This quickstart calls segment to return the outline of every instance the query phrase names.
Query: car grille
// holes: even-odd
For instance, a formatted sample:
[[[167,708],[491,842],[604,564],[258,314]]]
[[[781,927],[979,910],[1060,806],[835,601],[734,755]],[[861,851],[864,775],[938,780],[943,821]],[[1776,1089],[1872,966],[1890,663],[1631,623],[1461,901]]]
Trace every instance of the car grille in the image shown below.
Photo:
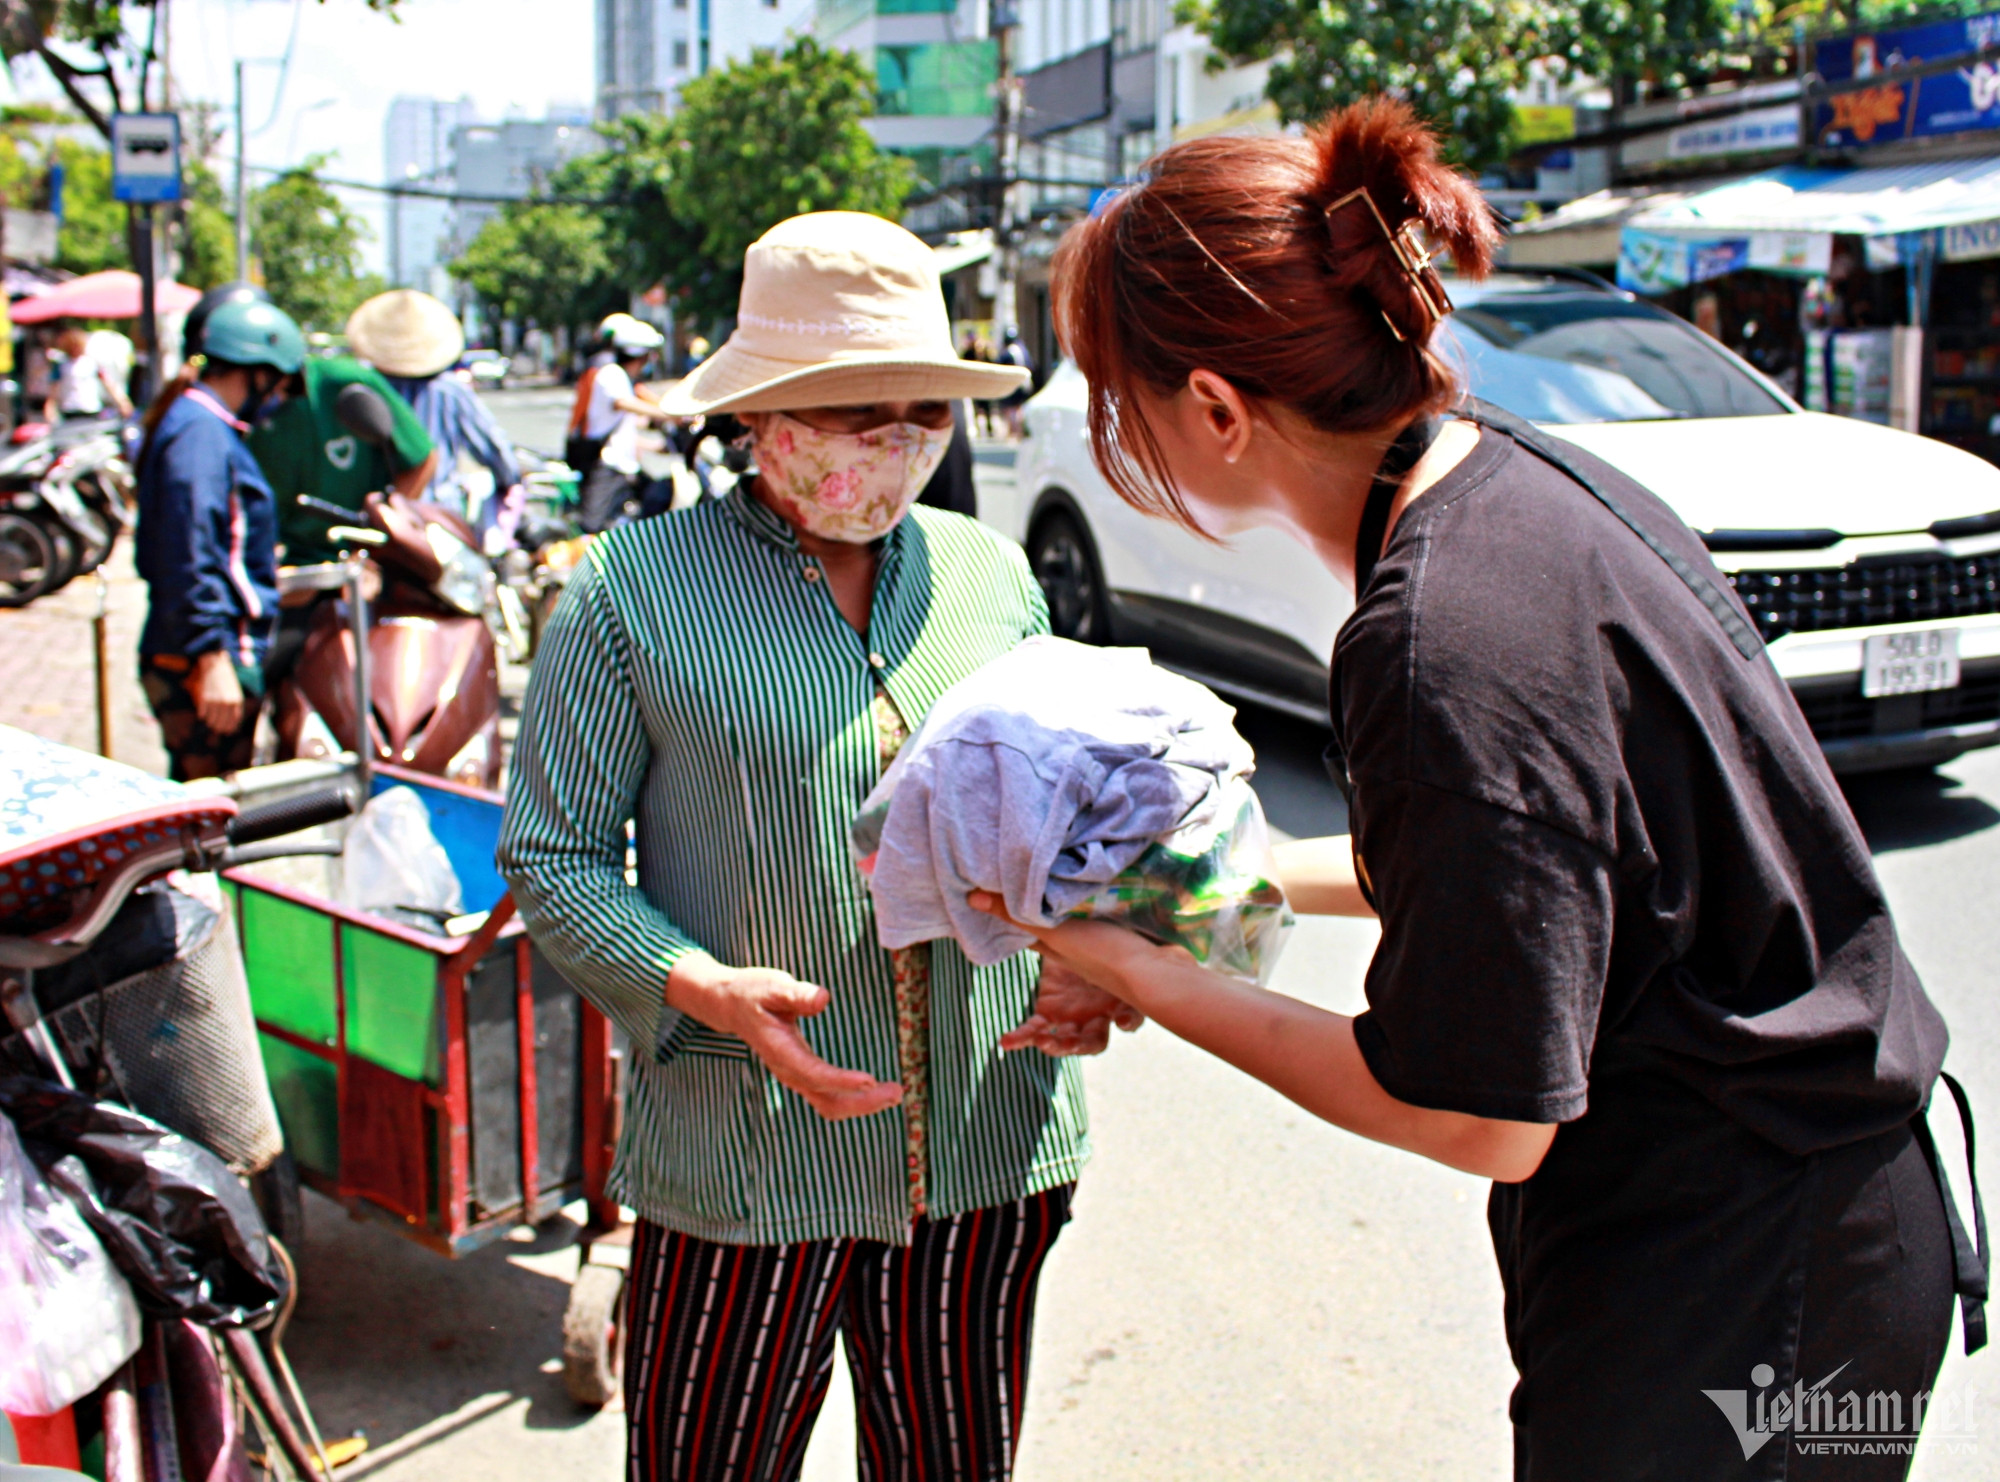
[[[1733,586],[1752,616],[1761,637],[1768,643],[1790,633],[1875,626],[2000,612],[2000,554],[1954,559],[1932,557],[1880,562],[1858,562],[1838,568],[1773,571],[1744,570],[1729,574]]]
[[[1957,688],[1923,693],[1920,713],[1899,725],[1898,729],[1926,729],[2000,719],[2000,672],[1966,676]],[[1885,701],[1863,697],[1857,685],[1851,689],[1799,696],[1799,703],[1815,738],[1822,743],[1865,737],[1875,733],[1877,707]]]

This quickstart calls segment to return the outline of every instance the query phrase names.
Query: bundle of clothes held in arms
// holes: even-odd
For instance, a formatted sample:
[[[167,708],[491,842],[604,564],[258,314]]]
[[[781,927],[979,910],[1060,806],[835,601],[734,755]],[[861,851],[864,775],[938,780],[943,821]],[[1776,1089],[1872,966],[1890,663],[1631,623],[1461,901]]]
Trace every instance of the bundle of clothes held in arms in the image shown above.
[[[1249,784],[1254,754],[1233,726],[1234,711],[1203,686],[1154,665],[1143,649],[1104,649],[1038,636],[969,676],[942,695],[867,799],[849,831],[853,856],[871,883],[882,946],[893,949],[953,937],[976,965],[990,965],[1034,944],[1027,934],[968,904],[972,891],[997,893],[1015,922],[1042,927],[1068,919],[1102,919],[1125,925],[1162,944],[1179,946],[1216,971],[1267,983],[1294,919],[1276,878],[1262,808]]]

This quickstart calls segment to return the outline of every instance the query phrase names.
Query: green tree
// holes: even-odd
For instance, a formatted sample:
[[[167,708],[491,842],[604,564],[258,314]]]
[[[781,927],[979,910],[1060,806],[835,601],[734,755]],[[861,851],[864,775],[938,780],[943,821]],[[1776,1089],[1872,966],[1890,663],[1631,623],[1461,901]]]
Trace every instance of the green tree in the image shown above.
[[[800,37],[782,52],[762,51],[688,82],[671,126],[672,144],[661,167],[666,208],[693,240],[693,248],[665,266],[665,282],[698,317],[727,316],[735,311],[744,250],[770,227],[791,216],[817,210],[852,210],[895,218],[915,179],[908,163],[877,148],[861,121],[875,110],[876,80],[868,63],[850,53],[828,49],[810,37]]]
[[[63,169],[63,217],[58,234],[56,266],[81,274],[130,266],[127,207],[111,198],[111,160],[108,151],[73,137],[58,138],[51,153]]]
[[[1177,13],[1203,30],[1218,53],[1211,66],[1269,60],[1268,94],[1288,122],[1306,122],[1357,98],[1385,92],[1404,98],[1444,136],[1454,157],[1477,168],[1497,164],[1513,151],[1512,95],[1539,62],[1560,76],[1610,83],[1622,101],[1695,87],[1721,79],[1790,73],[1797,22],[1816,32],[1894,23],[1918,16],[1973,14],[1993,8],[1991,0],[1701,0],[1291,0],[1181,0]]]
[[[369,234],[366,225],[318,178],[326,156],[312,156],[304,165],[289,171],[253,193],[250,205],[257,253],[271,297],[305,328],[338,332],[349,314],[363,299],[382,289],[381,279],[361,272],[359,248]]]
[[[1192,0],[1180,12],[1205,32],[1223,62],[1271,61],[1266,93],[1288,123],[1310,121],[1347,102],[1386,92],[1403,98],[1443,136],[1455,157],[1476,167],[1494,164],[1510,153],[1513,122],[1512,92],[1527,80],[1529,63],[1548,53],[1547,26],[1561,6],[1502,0],[1377,0],[1373,3],[1324,3],[1320,0]]]
[[[613,275],[605,224],[596,213],[568,202],[537,200],[510,204],[486,222],[451,268],[454,276],[469,285],[493,314],[551,329],[585,323],[619,307],[624,300]]]
[[[875,79],[865,62],[804,37],[780,52],[760,51],[687,84],[677,115],[629,115],[601,127],[606,149],[568,162],[550,181],[541,201],[508,208],[482,231],[451,270],[501,316],[532,319],[545,327],[584,324],[625,303],[633,291],[664,283],[681,312],[703,322],[726,318],[736,311],[745,249],[775,223],[801,212],[834,209],[866,211],[893,219],[914,181],[907,162],[878,150],[861,122],[874,108]]]
[[[703,288],[716,270],[701,251],[702,232],[675,215],[667,196],[679,136],[673,122],[663,115],[635,113],[600,126],[607,148],[569,161],[550,182],[549,196],[591,211],[602,222],[609,298],[603,312],[622,306],[633,288],[668,283],[685,296],[689,287]]]
[[[237,279],[234,225],[229,202],[219,177],[206,160],[194,159],[187,162],[178,226],[178,245],[181,256],[179,280],[193,287],[208,288]]]

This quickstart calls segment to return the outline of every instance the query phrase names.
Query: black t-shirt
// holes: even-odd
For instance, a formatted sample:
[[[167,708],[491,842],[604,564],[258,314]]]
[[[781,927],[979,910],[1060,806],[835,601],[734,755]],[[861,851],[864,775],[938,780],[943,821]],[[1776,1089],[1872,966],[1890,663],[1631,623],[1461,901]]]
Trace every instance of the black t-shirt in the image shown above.
[[[1420,1106],[1530,1122],[1572,1122],[1622,1075],[1638,1086],[1664,1073],[1778,1148],[1801,1154],[1854,1141],[1906,1122],[1925,1101],[1945,1053],[1947,1031],[1900,948],[1865,842],[1787,687],[1763,654],[1746,659],[1671,567],[1575,481],[1498,430],[1483,427],[1477,448],[1405,511],[1335,648],[1333,722],[1348,765],[1357,864],[1383,923],[1356,1037],[1370,1069],[1391,1095]],[[1641,487],[1579,450],[1570,458],[1662,543],[1728,591],[1697,537]]]

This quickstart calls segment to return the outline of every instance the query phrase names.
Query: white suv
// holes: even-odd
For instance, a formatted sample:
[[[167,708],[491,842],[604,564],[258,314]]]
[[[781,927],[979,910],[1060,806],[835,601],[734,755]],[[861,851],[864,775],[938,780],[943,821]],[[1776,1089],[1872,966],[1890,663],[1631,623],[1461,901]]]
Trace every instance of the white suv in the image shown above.
[[[2000,469],[1957,448],[1879,426],[1805,411],[1756,371],[1679,319],[1586,275],[1535,273],[1451,285],[1459,308],[1443,330],[1475,393],[1606,459],[1667,501],[1703,538],[1747,606],[1834,768],[1844,772],[1933,763],[2000,740]],[[1158,659],[1232,695],[1324,721],[1328,655],[1353,599],[1300,544],[1274,531],[1257,531],[1220,548],[1131,510],[1113,494],[1089,459],[1083,378],[1066,362],[1028,406],[1013,488],[982,491],[981,518],[1023,543],[1048,597],[1056,632],[1083,640],[1148,646]]]

